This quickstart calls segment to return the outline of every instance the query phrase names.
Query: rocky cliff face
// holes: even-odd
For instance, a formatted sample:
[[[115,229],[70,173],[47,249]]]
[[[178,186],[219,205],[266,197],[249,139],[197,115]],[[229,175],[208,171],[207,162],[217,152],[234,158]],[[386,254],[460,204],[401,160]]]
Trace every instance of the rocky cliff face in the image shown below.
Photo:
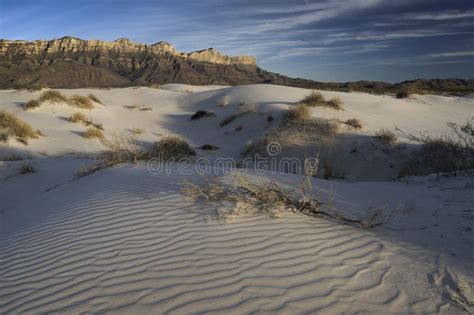
[[[23,56],[47,54],[98,53],[105,56],[112,55],[147,53],[159,56],[168,55],[205,62],[228,65],[235,65],[239,64],[246,65],[256,65],[256,59],[251,56],[240,56],[232,57],[224,55],[212,48],[189,53],[179,52],[170,44],[162,41],[151,45],[136,43],[124,38],[111,42],[96,40],[86,40],[70,37],[65,37],[48,41],[44,40],[30,41],[18,41],[0,40],[0,55],[7,59],[13,59],[17,56]]]

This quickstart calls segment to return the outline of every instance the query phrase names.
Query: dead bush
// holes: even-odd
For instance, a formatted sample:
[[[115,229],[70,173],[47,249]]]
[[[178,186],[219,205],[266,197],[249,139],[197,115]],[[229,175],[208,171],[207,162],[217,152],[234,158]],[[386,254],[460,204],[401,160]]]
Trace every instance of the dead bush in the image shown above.
[[[387,129],[382,129],[378,131],[377,130],[375,137],[377,139],[381,142],[386,145],[393,145],[397,143],[398,141],[398,139],[396,134],[394,131]]]
[[[75,123],[79,122],[83,122],[87,121],[87,120],[86,116],[82,113],[78,112],[76,112],[68,118],[69,121]]]
[[[335,97],[325,103],[326,107],[330,107],[335,109],[338,110],[342,110],[344,109],[342,105],[343,105],[343,101],[339,97]]]
[[[34,167],[31,163],[24,163],[19,166],[19,173],[21,174],[36,173],[36,169]]]
[[[141,128],[134,128],[130,129],[130,132],[136,135],[140,135],[145,133],[145,129]]]
[[[83,96],[78,95],[74,95],[70,97],[67,102],[70,106],[77,107],[83,109],[92,109],[94,108],[94,104],[92,102],[90,98]]]
[[[239,106],[239,110],[235,113],[231,114],[227,116],[220,122],[220,126],[222,127],[227,125],[234,121],[236,119],[252,113],[256,113],[256,105],[254,104],[243,103]]]
[[[107,165],[114,165],[119,163],[130,162],[136,162],[145,159],[149,157],[148,153],[140,142],[135,134],[131,133],[122,133],[120,134],[113,134],[110,138],[102,140],[102,143],[106,149],[101,153],[102,164]]]
[[[33,92],[38,91],[49,89],[49,87],[45,84],[37,84],[30,86],[28,89],[29,92]]]
[[[100,129],[93,127],[89,127],[91,128],[87,128],[86,132],[84,133],[84,137],[88,139],[100,139],[98,140],[104,139],[104,136],[103,131],[100,130]]]
[[[26,110],[32,109],[36,108],[40,106],[40,103],[36,100],[31,100],[29,101],[23,105],[23,108]]]
[[[291,107],[286,114],[285,117],[286,122],[296,122],[310,119],[312,117],[311,110],[307,105],[303,104],[299,104]]]
[[[403,98],[407,98],[412,95],[414,94],[418,94],[419,92],[415,87],[411,86],[407,86],[402,88],[396,93],[396,98],[402,99]]]
[[[99,104],[104,104],[93,94],[89,94],[87,97],[92,101]]]
[[[356,129],[362,129],[363,127],[362,123],[359,119],[353,118],[345,121],[344,123]]]
[[[124,107],[130,110],[145,111],[152,111],[152,108],[148,106],[142,105],[125,105]]]
[[[191,147],[186,140],[176,136],[168,136],[157,142],[155,142],[150,152],[151,156],[160,158],[165,161],[173,159],[176,160],[187,157],[196,155],[196,153]]]
[[[54,90],[49,90],[42,93],[39,98],[38,101],[40,104],[45,102],[56,103],[67,103],[68,101],[67,97],[62,94],[58,91]]]
[[[302,104],[304,104],[311,107],[322,106],[323,106],[325,102],[324,98],[321,93],[314,91],[310,93],[312,94],[307,95],[299,102]]]
[[[3,110],[0,110],[0,141],[7,143],[10,137],[15,137],[17,141],[22,143],[27,144],[29,139],[38,139],[38,133],[27,123],[21,120],[14,115]]]
[[[305,174],[299,186],[299,189],[286,189],[273,182],[256,183],[236,174],[233,181],[229,186],[213,179],[205,179],[198,183],[194,183],[189,181],[185,181],[182,188],[182,193],[188,201],[195,202],[206,202],[215,204],[220,207],[231,206],[234,212],[238,206],[244,205],[258,211],[271,214],[279,210],[301,213],[310,216],[324,218],[344,224],[350,224],[366,229],[375,227],[386,223],[396,215],[395,211],[385,216],[382,213],[377,216],[365,216],[361,218],[353,218],[341,213],[330,203],[321,202],[313,192],[311,181],[311,176],[317,172],[317,169],[308,172],[305,167]]]
[[[420,175],[426,175],[434,173],[448,173],[455,174],[460,171],[464,171],[474,169],[474,117],[461,125],[452,122],[448,122],[448,126],[452,131],[452,135],[447,134],[435,136],[424,133],[417,135],[407,134],[399,129],[397,129],[401,136],[413,141],[421,144],[421,148],[413,153],[406,162],[400,173],[401,176]]]

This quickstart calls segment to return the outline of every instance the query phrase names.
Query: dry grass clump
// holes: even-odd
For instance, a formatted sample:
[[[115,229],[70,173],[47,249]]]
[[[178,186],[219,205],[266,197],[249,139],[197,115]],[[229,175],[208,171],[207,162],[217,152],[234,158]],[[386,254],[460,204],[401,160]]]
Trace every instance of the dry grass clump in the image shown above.
[[[152,108],[148,106],[142,105],[125,105],[124,107],[130,110],[145,111],[152,111]]]
[[[386,145],[393,145],[397,143],[398,142],[398,138],[395,132],[391,130],[387,129],[382,129],[378,131],[377,130],[375,137],[377,139],[381,142]]]
[[[304,97],[300,102],[302,104],[313,107],[319,106],[323,106],[325,102],[325,100],[321,93],[314,91],[312,93]]]
[[[98,140],[104,139],[104,135],[103,131],[95,127],[89,127],[84,134],[84,137],[88,139],[100,139]]]
[[[234,121],[236,119],[252,113],[255,113],[257,111],[256,106],[257,105],[253,104],[244,103],[240,105],[239,110],[235,113],[231,114],[227,116],[220,122],[220,126],[222,127],[227,125]]]
[[[131,131],[130,132],[136,135],[140,135],[145,133],[146,132],[145,129],[141,128],[133,128],[129,130]]]
[[[30,86],[28,89],[29,93],[30,92],[40,91],[45,89],[49,89],[49,87],[45,84],[37,84]]]
[[[464,171],[474,169],[474,117],[461,125],[452,122],[448,122],[448,126],[452,131],[454,135],[444,135],[434,136],[424,133],[418,135],[404,134],[401,130],[397,129],[402,136],[410,140],[421,144],[421,149],[413,153],[401,171],[401,176],[414,175],[426,175],[434,173],[448,173],[455,174],[460,171]]]
[[[201,118],[207,117],[211,117],[216,115],[212,112],[210,112],[203,110],[197,110],[190,118],[190,120],[197,120]]]
[[[397,92],[396,94],[396,98],[400,99],[404,98],[408,98],[410,96],[414,94],[418,94],[419,92],[415,87],[411,86],[406,86],[408,87],[404,87]]]
[[[17,141],[27,145],[29,139],[38,139],[38,133],[27,123],[21,120],[14,115],[3,110],[0,110],[0,141],[6,143],[10,137],[15,137]]]
[[[18,169],[20,174],[36,173],[36,170],[34,166],[30,163],[23,163],[25,164],[21,164]]]
[[[327,102],[326,101],[326,106],[329,107],[333,108],[337,110],[343,110],[343,103],[342,99],[338,97],[335,97],[333,98]]]
[[[150,152],[153,157],[159,157],[161,160],[166,161],[173,159],[176,160],[187,157],[196,155],[196,152],[191,147],[188,142],[181,138],[177,136],[169,136],[164,138],[157,142],[155,142]]]
[[[353,118],[345,121],[344,123],[356,129],[362,129],[363,127],[362,123],[359,119]]]
[[[32,109],[36,108],[40,106],[40,103],[36,100],[31,100],[29,101],[23,105],[23,108],[26,110]]]
[[[58,91],[53,90],[49,90],[42,93],[39,98],[38,101],[40,104],[45,102],[58,103],[67,103],[68,99],[66,99],[68,98]]]
[[[102,144],[107,148],[101,153],[102,164],[106,165],[114,165],[119,163],[130,162],[136,162],[148,158],[149,156],[148,152],[143,146],[138,139],[136,134],[130,133],[123,133],[119,134],[113,134],[110,138],[102,140]]]
[[[99,104],[104,104],[93,94],[89,94],[87,97],[92,101]]]
[[[73,122],[71,123],[86,122],[87,120],[86,116],[82,113],[78,112],[76,112],[68,118],[68,121]]]
[[[67,101],[68,105],[84,109],[90,109],[94,108],[94,106],[90,98],[84,96],[76,95],[72,95]]]
[[[372,213],[367,212],[366,216],[362,218],[353,218],[338,212],[332,204],[321,202],[313,192],[311,178],[317,171],[317,169],[308,171],[305,166],[305,175],[300,184],[298,189],[286,189],[273,182],[255,183],[239,175],[235,175],[233,182],[228,186],[216,180],[211,179],[207,179],[196,184],[187,180],[182,187],[182,193],[188,201],[195,202],[206,202],[214,204],[220,207],[231,206],[233,213],[238,212],[243,207],[266,213],[271,214],[279,210],[301,213],[310,216],[324,218],[344,224],[351,224],[366,229],[375,227],[386,223],[396,215],[395,211],[387,215],[382,212]]]
[[[303,104],[299,104],[291,107],[288,111],[285,116],[285,120],[288,122],[294,122],[298,121],[307,120],[311,118],[312,117],[311,110],[307,105]]]
[[[31,157],[19,155],[20,154],[13,154],[5,156],[0,156],[0,161],[18,161],[27,159],[31,159]]]
[[[339,97],[335,97],[328,101],[326,101],[322,95],[318,92],[313,91],[310,95],[308,95],[298,103],[303,104],[312,107],[327,107],[332,108],[338,110],[344,110],[343,106],[343,102]]]

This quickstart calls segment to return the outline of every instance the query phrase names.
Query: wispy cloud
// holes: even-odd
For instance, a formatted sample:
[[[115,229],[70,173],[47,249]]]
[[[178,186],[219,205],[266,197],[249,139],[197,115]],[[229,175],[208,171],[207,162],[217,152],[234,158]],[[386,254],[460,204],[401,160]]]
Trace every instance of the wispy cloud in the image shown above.
[[[459,57],[463,57],[474,56],[474,50],[472,51],[464,51],[448,52],[432,54],[427,55],[427,57],[436,58],[446,58]]]

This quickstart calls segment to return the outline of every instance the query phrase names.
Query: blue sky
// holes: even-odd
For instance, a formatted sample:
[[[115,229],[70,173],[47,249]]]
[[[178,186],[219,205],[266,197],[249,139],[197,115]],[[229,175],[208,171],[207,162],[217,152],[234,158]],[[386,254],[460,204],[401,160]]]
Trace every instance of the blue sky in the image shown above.
[[[295,0],[291,1],[273,0],[206,0],[194,1],[104,0],[47,1],[0,0],[0,38],[33,40],[58,38],[66,35],[87,39],[113,40],[123,37],[136,41],[150,44],[163,40],[174,44],[178,50],[189,51],[213,47],[227,54],[247,54],[256,56],[258,65],[265,69],[296,77],[303,77],[323,81],[381,80],[391,82],[420,78],[474,78],[474,0],[341,0],[325,1]]]

